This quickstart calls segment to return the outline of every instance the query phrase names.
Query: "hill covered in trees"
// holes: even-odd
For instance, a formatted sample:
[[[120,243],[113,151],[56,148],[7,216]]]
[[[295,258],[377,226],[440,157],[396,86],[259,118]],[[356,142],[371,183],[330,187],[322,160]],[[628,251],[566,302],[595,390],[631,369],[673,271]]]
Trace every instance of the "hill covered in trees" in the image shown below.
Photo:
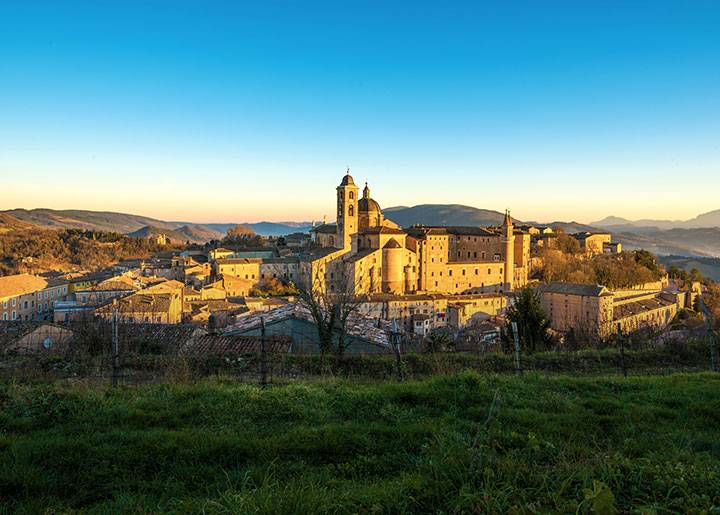
[[[666,271],[652,254],[644,250],[620,253],[616,255],[600,255],[590,258],[577,251],[577,244],[573,238],[567,237],[561,238],[561,245],[565,242],[564,249],[541,249],[538,254],[539,262],[533,272],[534,278],[544,282],[561,281],[585,284],[601,284],[612,289],[628,287],[635,285],[659,280]]]
[[[116,233],[112,233],[72,229],[60,230],[36,230],[16,231],[0,234],[0,276],[23,272],[41,272],[51,270],[69,271],[74,269],[95,270],[109,266],[122,259],[135,258],[147,258],[156,252],[169,249],[144,238],[134,238]]]

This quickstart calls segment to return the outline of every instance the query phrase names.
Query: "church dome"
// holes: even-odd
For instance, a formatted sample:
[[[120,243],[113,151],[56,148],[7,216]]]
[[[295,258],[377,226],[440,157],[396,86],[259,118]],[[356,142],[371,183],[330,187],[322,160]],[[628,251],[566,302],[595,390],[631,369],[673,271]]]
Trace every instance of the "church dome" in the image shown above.
[[[379,205],[375,200],[370,198],[361,198],[358,202],[358,210],[362,212],[375,213],[382,211]]]

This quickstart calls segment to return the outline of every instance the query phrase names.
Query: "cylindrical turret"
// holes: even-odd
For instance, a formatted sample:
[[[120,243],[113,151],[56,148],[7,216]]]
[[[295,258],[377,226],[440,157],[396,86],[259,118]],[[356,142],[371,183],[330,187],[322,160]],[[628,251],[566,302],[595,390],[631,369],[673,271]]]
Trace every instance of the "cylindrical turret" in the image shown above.
[[[505,218],[502,225],[503,237],[503,241],[505,250],[504,261],[504,281],[503,290],[507,292],[512,291],[514,280],[514,229],[512,219],[508,210],[506,211]]]
[[[382,278],[382,290],[384,293],[403,294],[403,265],[402,263],[403,250],[399,243],[394,239],[390,239],[383,248],[382,253],[383,257]]]

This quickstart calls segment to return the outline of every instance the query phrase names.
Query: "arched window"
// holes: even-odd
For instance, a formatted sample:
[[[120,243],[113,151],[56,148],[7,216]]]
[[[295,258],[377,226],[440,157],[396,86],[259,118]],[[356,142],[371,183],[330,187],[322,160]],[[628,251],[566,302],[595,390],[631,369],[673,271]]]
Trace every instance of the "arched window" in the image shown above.
[[[349,192],[349,199],[352,199],[350,200],[354,199],[354,192],[350,191],[352,192]]]
[[[349,216],[354,216],[354,210],[353,205],[350,205],[348,209],[348,212]]]

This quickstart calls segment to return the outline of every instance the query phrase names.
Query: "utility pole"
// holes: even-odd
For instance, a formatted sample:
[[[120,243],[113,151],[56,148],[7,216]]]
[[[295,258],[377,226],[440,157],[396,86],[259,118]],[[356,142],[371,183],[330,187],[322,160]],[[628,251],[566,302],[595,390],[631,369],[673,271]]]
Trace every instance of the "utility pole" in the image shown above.
[[[516,374],[521,375],[523,372],[521,362],[521,353],[519,335],[517,323],[513,321],[511,324],[513,335],[514,340],[515,356],[515,366]]]
[[[261,337],[260,342],[261,346],[260,367],[260,384],[262,388],[266,388],[268,384],[267,375],[267,353],[265,333],[266,333],[266,329],[264,317],[261,317]]]
[[[114,298],[113,303],[113,307],[111,317],[112,359],[112,385],[114,389],[118,384],[120,365],[119,360],[119,346],[118,323],[118,313],[117,302]]]

